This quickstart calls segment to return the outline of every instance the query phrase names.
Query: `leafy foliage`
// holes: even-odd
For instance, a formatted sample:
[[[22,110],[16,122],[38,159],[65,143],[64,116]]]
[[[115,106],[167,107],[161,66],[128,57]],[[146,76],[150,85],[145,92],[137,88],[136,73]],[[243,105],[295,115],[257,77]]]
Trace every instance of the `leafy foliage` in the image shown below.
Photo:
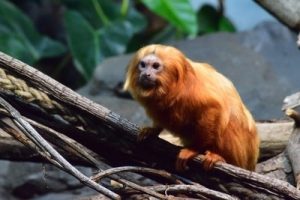
[[[189,0],[138,0],[134,1],[126,0],[119,1],[105,0],[62,0],[58,1],[44,0],[29,1],[39,7],[44,2],[48,2],[48,4],[59,4],[63,11],[61,29],[63,36],[54,40],[38,32],[34,25],[33,21],[17,7],[14,0],[2,0],[0,3],[0,51],[5,52],[30,64],[34,64],[44,58],[63,57],[67,58],[71,55],[73,65],[86,80],[90,79],[96,66],[107,57],[125,53],[129,50],[133,51],[146,44],[154,42],[161,43],[173,38],[194,37],[198,35],[219,31],[236,31],[229,19],[219,13],[214,7],[207,5],[203,6],[199,11],[194,10]],[[157,22],[152,22],[153,17],[149,16],[149,11],[164,21],[163,26],[158,28],[152,32],[148,30]],[[56,72],[66,65],[66,59],[62,59],[62,63],[54,70]]]
[[[95,67],[103,58],[124,53],[131,38],[138,32],[142,31],[146,25],[146,21],[143,16],[131,7],[127,12],[123,13],[122,14],[120,5],[116,4],[111,1],[97,0],[91,1],[77,1],[77,4],[73,2],[71,6],[76,8],[80,6],[80,9],[76,11],[75,10],[66,12],[65,17],[65,21],[68,39],[68,43],[75,60],[75,65],[79,71],[83,74],[86,79],[90,78]],[[109,12],[104,13],[104,10]],[[92,7],[96,8],[91,10]],[[96,22],[95,19],[99,19]],[[78,38],[82,38],[79,41]]]
[[[17,8],[12,4],[8,1],[2,0],[0,3],[0,50],[7,53],[28,63],[32,64],[42,58],[49,57],[57,56],[65,52],[66,50],[65,46],[61,43],[53,40],[46,36],[43,36],[39,34],[33,25],[32,21]]]
[[[192,7],[188,0],[175,0],[171,1],[167,0],[142,0],[143,3],[151,10],[160,16],[164,18],[180,30],[191,35],[195,36],[197,33],[197,28],[198,30],[197,23],[196,13],[195,11]]]
[[[208,5],[204,5],[199,11],[197,14],[198,23],[199,29],[199,34],[202,34],[216,32],[220,31],[233,32],[235,31],[235,27],[234,26],[227,17],[224,16],[219,14],[218,10],[212,6]]]

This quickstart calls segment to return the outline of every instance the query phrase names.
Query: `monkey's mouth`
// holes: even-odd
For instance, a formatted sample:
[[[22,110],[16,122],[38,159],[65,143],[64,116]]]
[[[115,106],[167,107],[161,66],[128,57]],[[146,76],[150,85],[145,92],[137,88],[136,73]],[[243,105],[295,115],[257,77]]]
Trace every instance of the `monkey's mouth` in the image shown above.
[[[143,77],[139,79],[139,85],[144,89],[151,89],[155,87],[156,85],[156,81],[150,78],[146,77]]]

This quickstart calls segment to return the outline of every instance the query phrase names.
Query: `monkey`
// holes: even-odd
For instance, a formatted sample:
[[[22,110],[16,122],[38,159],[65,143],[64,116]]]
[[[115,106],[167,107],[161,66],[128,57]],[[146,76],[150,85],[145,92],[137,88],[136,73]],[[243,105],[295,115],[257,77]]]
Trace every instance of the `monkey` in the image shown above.
[[[140,49],[134,54],[128,65],[123,89],[129,91],[133,98],[139,102],[144,108],[147,115],[153,120],[153,127],[146,127],[142,129],[138,136],[138,140],[143,140],[150,136],[158,135],[164,129],[179,137],[182,141],[184,147],[178,153],[175,166],[177,170],[184,170],[188,168],[187,164],[189,160],[200,154],[204,154],[204,160],[202,165],[205,170],[211,170],[217,162],[225,162],[254,172],[259,153],[259,145],[260,141],[258,136],[254,119],[244,104],[238,92],[231,81],[219,72],[212,66],[206,63],[195,62],[186,57],[183,53],[174,47],[157,44],[151,44]]]

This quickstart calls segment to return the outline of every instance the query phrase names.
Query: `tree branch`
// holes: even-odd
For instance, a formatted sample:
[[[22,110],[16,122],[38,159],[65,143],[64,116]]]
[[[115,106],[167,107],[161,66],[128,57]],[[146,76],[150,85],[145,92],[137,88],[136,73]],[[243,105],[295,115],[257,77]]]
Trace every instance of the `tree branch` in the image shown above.
[[[297,0],[284,0],[286,1],[278,0],[255,0],[255,2],[262,6],[264,8],[282,22],[292,29],[300,30],[300,2]]]
[[[120,199],[120,196],[100,185],[99,185],[92,181],[78,170],[75,168],[50,145],[44,138],[39,135],[36,131],[27,121],[23,119],[19,112],[16,110],[7,102],[1,97],[0,98],[0,104],[10,113],[12,118],[15,123],[22,131],[36,146],[40,150],[37,150],[40,154],[46,158],[51,158],[48,160],[52,160],[51,156],[56,161],[52,163],[54,164],[62,169],[67,172],[71,174],[86,185],[107,196],[113,199]]]

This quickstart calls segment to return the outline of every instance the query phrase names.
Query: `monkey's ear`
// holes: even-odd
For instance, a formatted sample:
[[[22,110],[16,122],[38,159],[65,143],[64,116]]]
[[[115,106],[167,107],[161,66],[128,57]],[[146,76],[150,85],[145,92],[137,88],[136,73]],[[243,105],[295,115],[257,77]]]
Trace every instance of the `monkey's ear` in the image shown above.
[[[129,86],[129,82],[128,77],[125,81],[125,82],[123,86],[123,91],[128,91]]]
[[[128,91],[130,84],[131,78],[132,80],[132,75],[133,73],[131,68],[129,64],[127,67],[126,79],[123,85],[123,91]]]

